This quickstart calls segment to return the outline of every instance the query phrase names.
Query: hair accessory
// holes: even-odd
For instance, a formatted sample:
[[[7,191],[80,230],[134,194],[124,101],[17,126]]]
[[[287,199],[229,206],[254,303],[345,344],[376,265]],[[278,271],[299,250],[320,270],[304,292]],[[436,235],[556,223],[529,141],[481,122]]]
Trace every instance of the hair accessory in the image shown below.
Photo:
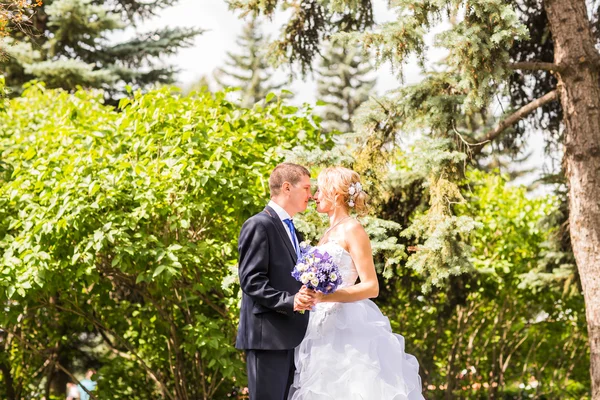
[[[348,203],[349,207],[354,207],[355,203],[354,200],[359,193],[362,192],[362,186],[359,182],[355,182],[350,185],[348,192],[350,196],[349,202]]]

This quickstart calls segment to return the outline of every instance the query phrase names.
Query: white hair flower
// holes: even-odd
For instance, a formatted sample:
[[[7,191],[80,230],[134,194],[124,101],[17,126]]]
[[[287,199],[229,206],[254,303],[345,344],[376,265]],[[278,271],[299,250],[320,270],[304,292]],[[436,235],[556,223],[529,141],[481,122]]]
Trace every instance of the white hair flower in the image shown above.
[[[357,195],[362,191],[362,186],[359,181],[354,183],[352,183],[349,187],[348,192],[350,196],[348,203],[349,207],[354,207],[355,203],[354,200]]]

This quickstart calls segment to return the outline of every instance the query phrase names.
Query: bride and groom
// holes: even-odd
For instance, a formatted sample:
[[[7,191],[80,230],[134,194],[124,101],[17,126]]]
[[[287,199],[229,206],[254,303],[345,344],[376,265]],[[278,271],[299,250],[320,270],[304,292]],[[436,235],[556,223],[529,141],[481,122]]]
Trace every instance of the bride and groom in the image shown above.
[[[309,170],[299,165],[284,162],[273,170],[269,179],[271,200],[262,212],[251,217],[243,224],[238,243],[240,284],[243,292],[236,348],[245,350],[250,400],[386,400],[423,399],[417,359],[404,352],[404,338],[391,332],[389,321],[369,298],[377,297],[379,288],[369,238],[360,223],[350,216],[351,210],[362,215],[366,210],[367,195],[362,190],[357,172],[341,167],[327,168],[318,175],[318,191],[312,196]],[[291,273],[300,255],[301,233],[295,230],[292,218],[298,213],[306,210],[309,200],[314,197],[318,212],[329,214],[330,226],[321,239],[318,248],[332,255],[341,272],[342,283],[336,292],[327,295],[309,290],[293,278]]]

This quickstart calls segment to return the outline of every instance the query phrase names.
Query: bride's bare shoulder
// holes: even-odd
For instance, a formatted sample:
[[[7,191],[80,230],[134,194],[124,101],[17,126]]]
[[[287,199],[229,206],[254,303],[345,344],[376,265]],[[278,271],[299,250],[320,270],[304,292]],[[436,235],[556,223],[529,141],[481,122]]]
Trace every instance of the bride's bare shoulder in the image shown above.
[[[358,220],[354,218],[350,218],[344,225],[344,234],[347,235],[353,236],[357,235],[359,236],[366,235],[366,231],[362,225]]]

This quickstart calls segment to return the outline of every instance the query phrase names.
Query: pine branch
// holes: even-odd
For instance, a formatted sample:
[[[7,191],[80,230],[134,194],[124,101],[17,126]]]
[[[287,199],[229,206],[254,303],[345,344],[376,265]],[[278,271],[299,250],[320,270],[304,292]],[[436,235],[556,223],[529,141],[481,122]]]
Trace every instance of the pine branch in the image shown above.
[[[565,69],[563,67],[553,63],[543,62],[517,62],[515,63],[509,64],[509,68],[513,70],[532,70],[530,71],[543,70],[553,72],[561,72]]]
[[[150,58],[158,58],[162,56],[176,54],[179,49],[191,47],[195,37],[203,33],[204,29],[194,28],[165,28],[165,29],[149,32],[129,40],[104,49],[95,53],[95,59],[101,58],[108,64],[112,63],[116,60],[129,67],[137,67]]]
[[[472,143],[471,151],[473,155],[480,152],[486,144],[496,139],[506,128],[510,127],[536,109],[559,98],[557,90],[554,90],[522,107],[510,116],[499,123],[497,127],[485,134],[481,139],[477,140],[477,143]]]
[[[95,3],[109,3],[115,10],[117,12],[121,13],[133,22],[135,23],[135,18],[138,17],[143,20],[150,17],[158,15],[158,12],[163,9],[174,5],[179,0],[159,0],[145,1],[143,2],[135,0],[120,0],[102,1],[96,0]]]

